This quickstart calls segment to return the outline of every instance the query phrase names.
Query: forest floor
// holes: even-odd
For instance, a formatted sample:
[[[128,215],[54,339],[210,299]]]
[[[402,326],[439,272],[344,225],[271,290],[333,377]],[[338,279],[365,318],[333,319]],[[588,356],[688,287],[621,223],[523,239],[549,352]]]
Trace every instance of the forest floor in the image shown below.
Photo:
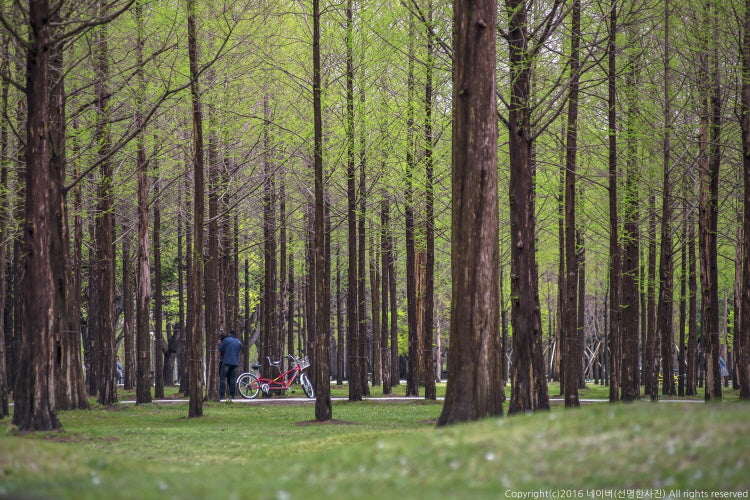
[[[447,498],[511,499],[568,498],[639,499],[748,498],[750,478],[750,406],[734,401],[728,393],[723,403],[703,404],[684,402],[657,405],[644,401],[627,404],[588,404],[577,410],[566,410],[555,402],[551,411],[525,416],[494,418],[442,428],[435,427],[443,403],[422,400],[378,401],[373,387],[373,399],[360,402],[334,400],[332,421],[323,423],[316,422],[312,404],[252,405],[218,402],[205,402],[201,418],[188,418],[188,404],[118,404],[107,408],[93,404],[90,411],[59,412],[64,431],[18,435],[6,417],[0,425],[0,498],[118,499],[141,498],[178,499],[219,498],[254,499]],[[599,400],[607,388],[590,387],[591,399]]]

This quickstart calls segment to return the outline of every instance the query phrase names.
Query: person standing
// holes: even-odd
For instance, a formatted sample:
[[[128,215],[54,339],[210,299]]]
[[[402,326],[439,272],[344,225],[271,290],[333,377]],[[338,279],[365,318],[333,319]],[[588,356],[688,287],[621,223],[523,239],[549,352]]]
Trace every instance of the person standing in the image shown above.
[[[228,336],[223,336],[218,348],[220,360],[220,382],[219,393],[220,399],[224,399],[228,389],[229,400],[235,398],[235,385],[239,363],[239,355],[242,344],[240,340],[236,338],[236,331],[230,330]]]

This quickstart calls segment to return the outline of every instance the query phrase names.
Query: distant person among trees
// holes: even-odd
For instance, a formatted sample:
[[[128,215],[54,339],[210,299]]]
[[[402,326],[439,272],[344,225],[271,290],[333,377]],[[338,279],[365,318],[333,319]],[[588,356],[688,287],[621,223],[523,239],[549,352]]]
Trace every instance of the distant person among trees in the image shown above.
[[[116,375],[118,385],[123,383],[123,369],[119,356],[117,356],[116,359]]]
[[[228,394],[230,399],[235,398],[235,384],[237,376],[237,369],[239,365],[239,354],[242,344],[240,340],[236,338],[236,332],[233,330],[229,330],[229,335],[224,335],[224,331],[222,328],[220,331],[222,338],[219,343],[220,373],[220,380],[219,395],[220,399],[224,399],[228,383]]]

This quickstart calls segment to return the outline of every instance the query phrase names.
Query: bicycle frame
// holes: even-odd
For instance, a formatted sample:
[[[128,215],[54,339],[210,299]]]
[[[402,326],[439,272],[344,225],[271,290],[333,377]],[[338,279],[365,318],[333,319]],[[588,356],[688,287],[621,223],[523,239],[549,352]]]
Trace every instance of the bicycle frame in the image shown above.
[[[244,373],[238,376],[237,381],[237,385],[242,397],[249,399],[254,399],[261,391],[266,395],[271,395],[274,393],[284,393],[295,381],[299,381],[305,394],[309,398],[314,397],[314,388],[310,380],[304,371],[310,364],[308,358],[304,356],[304,351],[302,351],[303,356],[297,358],[292,355],[288,355],[284,358],[289,360],[290,366],[288,370],[284,371],[281,366],[283,359],[277,361],[273,361],[267,357],[270,366],[275,366],[279,374],[274,378],[263,377],[258,374],[249,372]],[[264,365],[252,365],[253,370],[260,370]]]
[[[289,370],[282,372],[279,364],[281,360],[277,361],[275,365],[279,371],[279,375],[273,379],[266,378],[259,375],[257,378],[259,383],[264,387],[264,392],[268,392],[272,390],[280,390],[284,391],[289,388],[302,370],[298,361],[295,358],[293,365]],[[271,365],[274,366],[274,362],[271,362],[270,357],[266,357]],[[262,365],[254,365],[253,368],[260,369]],[[290,373],[292,373],[291,377],[287,378]],[[268,386],[267,391],[265,388],[266,384]]]

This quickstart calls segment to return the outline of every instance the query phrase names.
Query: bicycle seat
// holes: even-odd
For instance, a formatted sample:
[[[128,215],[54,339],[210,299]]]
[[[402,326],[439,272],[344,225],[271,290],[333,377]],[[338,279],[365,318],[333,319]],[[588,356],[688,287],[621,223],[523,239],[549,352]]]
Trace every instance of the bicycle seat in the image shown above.
[[[252,365],[252,368],[255,370],[260,370],[262,367],[262,365]]]

